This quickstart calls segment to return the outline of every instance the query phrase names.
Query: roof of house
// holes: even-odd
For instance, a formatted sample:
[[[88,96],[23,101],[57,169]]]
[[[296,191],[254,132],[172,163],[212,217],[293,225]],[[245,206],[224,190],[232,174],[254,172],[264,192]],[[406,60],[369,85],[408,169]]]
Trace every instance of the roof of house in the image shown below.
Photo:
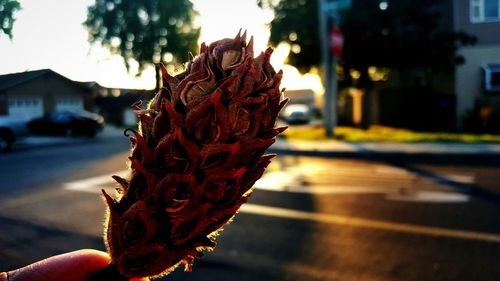
[[[40,69],[42,70],[28,71],[23,72],[1,75],[0,76],[0,91],[11,88],[18,85],[37,78],[51,73],[68,81],[73,83],[79,87],[86,89],[88,89],[88,86],[86,84],[74,81],[50,69]]]
[[[10,88],[17,85],[36,78],[44,75],[50,72],[52,70],[46,69],[41,69],[43,70],[30,71],[8,74],[4,75],[0,75],[0,91],[6,89]]]

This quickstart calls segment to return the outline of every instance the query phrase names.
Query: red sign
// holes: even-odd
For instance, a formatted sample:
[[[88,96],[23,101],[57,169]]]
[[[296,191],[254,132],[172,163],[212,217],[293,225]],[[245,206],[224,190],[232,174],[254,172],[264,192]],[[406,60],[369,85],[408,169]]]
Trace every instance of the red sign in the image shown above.
[[[344,38],[342,33],[339,27],[335,25],[330,32],[330,50],[334,57],[339,58],[341,57],[343,49],[344,43]]]

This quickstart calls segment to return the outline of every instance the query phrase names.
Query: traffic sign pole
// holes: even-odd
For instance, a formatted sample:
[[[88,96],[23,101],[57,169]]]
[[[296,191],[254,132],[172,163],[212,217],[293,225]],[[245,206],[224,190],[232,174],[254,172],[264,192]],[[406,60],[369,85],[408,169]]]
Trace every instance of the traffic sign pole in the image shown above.
[[[334,94],[332,90],[332,67],[330,63],[329,42],[329,36],[327,26],[328,26],[328,22],[327,16],[324,10],[326,5],[326,0],[318,0],[319,2],[318,9],[320,33],[321,51],[322,56],[323,78],[323,84],[325,89],[324,96],[324,124],[325,132],[326,136],[330,138],[334,136],[335,124],[336,126],[333,116],[336,115],[336,107],[331,105],[334,103]]]
[[[323,71],[323,84],[325,89],[324,98],[324,123],[325,133],[328,138],[332,138],[334,136],[337,123],[337,93],[338,89],[337,80],[337,74],[336,70],[337,66],[337,57],[339,57],[343,46],[343,38],[339,28],[334,25],[335,29],[332,29],[332,33],[328,31],[329,26],[328,22],[329,18],[338,23],[340,19],[338,11],[344,9],[350,8],[352,0],[335,0],[331,1],[325,0],[318,0],[318,7],[320,39]],[[333,34],[335,32],[338,34]]]

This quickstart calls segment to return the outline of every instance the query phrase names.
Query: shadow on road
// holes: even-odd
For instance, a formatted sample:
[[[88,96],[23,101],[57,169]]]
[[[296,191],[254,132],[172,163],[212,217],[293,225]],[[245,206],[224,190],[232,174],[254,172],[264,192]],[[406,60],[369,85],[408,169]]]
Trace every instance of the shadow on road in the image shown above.
[[[263,280],[270,281],[293,280],[316,280],[311,276],[301,275],[295,271],[296,265],[301,265],[304,260],[314,260],[314,257],[307,257],[314,242],[314,236],[316,225],[312,222],[250,214],[242,212],[237,215],[233,223],[229,224],[217,239],[218,245],[214,252],[208,253],[201,259],[195,262],[193,272],[189,273],[185,272],[180,268],[170,275],[160,280],[193,281],[197,280],[212,281],[229,280],[248,281]],[[248,204],[253,204],[285,208],[298,209],[306,211],[314,211],[315,207],[312,196],[301,194],[287,194],[287,200],[283,200],[282,194],[276,192],[260,190],[255,190]],[[279,164],[289,166],[295,163],[288,162]],[[283,161],[280,157],[273,161]]]
[[[104,245],[102,239],[98,237],[84,235],[60,229],[53,228],[26,221],[13,219],[4,217],[0,217],[0,224],[2,228],[0,235],[0,272],[12,270],[51,256],[79,249],[90,248],[104,250]]]
[[[433,182],[447,186],[458,192],[466,193],[472,196],[497,206],[500,206],[500,189],[496,190],[492,190],[473,183],[465,183],[454,180],[435,172],[426,169],[420,168],[410,164],[400,161],[394,162],[389,162],[396,167],[403,168],[419,176],[432,180]]]

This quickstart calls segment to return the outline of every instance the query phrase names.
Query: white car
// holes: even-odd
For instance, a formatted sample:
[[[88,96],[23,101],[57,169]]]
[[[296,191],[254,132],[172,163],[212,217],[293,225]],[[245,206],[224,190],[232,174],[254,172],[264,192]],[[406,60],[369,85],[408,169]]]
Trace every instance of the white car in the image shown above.
[[[288,104],[283,110],[281,114],[281,118],[286,122],[290,124],[306,124],[310,122],[311,118],[311,112],[310,107],[304,104]]]

